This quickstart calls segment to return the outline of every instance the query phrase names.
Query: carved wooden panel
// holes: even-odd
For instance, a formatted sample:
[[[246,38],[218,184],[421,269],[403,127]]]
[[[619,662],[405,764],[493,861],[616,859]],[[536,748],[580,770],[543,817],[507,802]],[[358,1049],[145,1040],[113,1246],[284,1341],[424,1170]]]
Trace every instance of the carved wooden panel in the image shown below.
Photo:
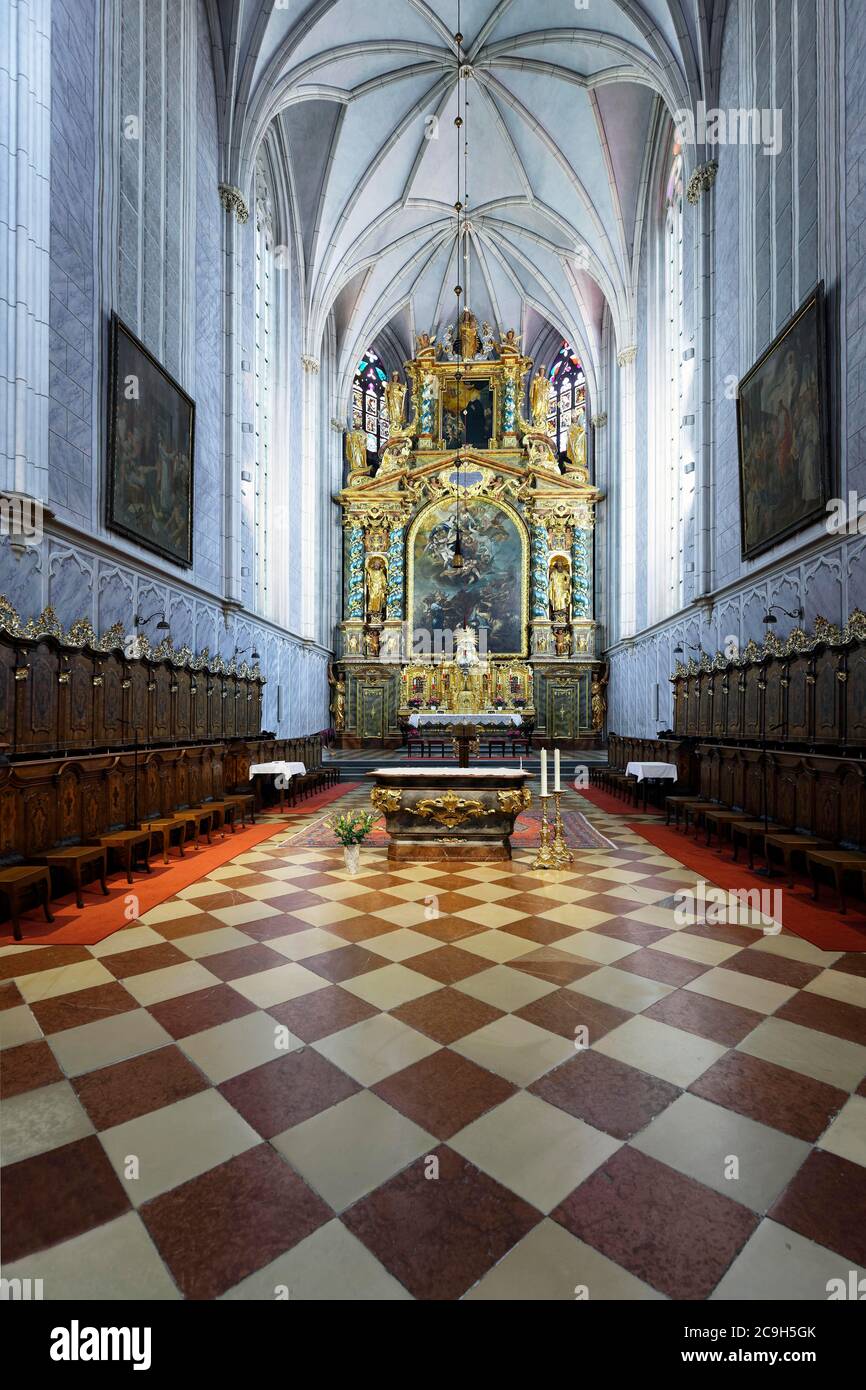
[[[24,841],[21,826],[23,804],[20,793],[8,784],[0,793],[0,856],[12,857],[16,852],[20,853]]]
[[[23,794],[24,830],[24,857],[39,854],[57,842],[56,823],[56,804],[54,787],[48,785],[35,785],[26,787]]]
[[[207,694],[208,678],[204,672],[192,672],[191,677],[190,693],[192,726],[191,731],[192,737],[198,739],[204,739],[208,737],[208,705]]]
[[[16,680],[16,727],[15,750],[20,751],[55,748],[58,744],[58,685],[59,661],[57,652],[51,644],[40,642],[25,652],[26,669],[20,664],[17,673],[20,677],[26,671],[26,678]]]
[[[789,664],[789,671],[787,729],[789,739],[800,742],[808,741],[809,735],[809,685],[807,681],[809,661],[806,656],[800,655],[793,658]]]
[[[700,684],[699,711],[699,735],[705,737],[710,735],[713,722],[713,704],[714,694],[713,679],[711,675],[706,674],[701,677]]]
[[[139,744],[148,742],[149,722],[148,714],[150,697],[148,690],[150,671],[142,662],[129,662],[127,666],[127,679],[131,682],[126,692],[127,698],[127,719],[128,723],[123,742],[131,746],[137,733]]]
[[[76,768],[69,767],[57,778],[56,809],[57,816],[56,837],[60,843],[68,843],[80,841],[82,834],[82,803],[80,774]]]
[[[166,663],[153,664],[151,669],[150,714],[150,739],[155,742],[169,742],[172,737],[172,702],[171,687],[173,683],[173,671]]]
[[[839,654],[831,650],[825,650],[817,655],[814,666],[815,681],[814,690],[814,737],[816,741],[838,743],[841,738],[841,731],[839,691],[840,684],[836,675],[839,664]]]
[[[14,670],[16,663],[16,648],[4,641],[0,641],[0,744],[13,744],[15,737],[15,719],[16,685],[14,678]]]
[[[82,652],[74,652],[60,656],[60,674],[63,682],[59,686],[59,744],[64,749],[93,748],[94,663],[89,654]]]
[[[191,677],[189,672],[185,670],[177,670],[174,675],[177,688],[174,698],[174,741],[179,742],[187,742],[192,735],[192,715],[190,690],[191,684]]]
[[[715,737],[724,737],[726,730],[727,704],[727,681],[721,673],[716,673],[711,677],[713,694],[712,707],[711,734]]]
[[[820,775],[816,778],[814,796],[815,833],[821,837],[834,841],[839,837],[840,827],[839,794],[840,790],[838,778],[836,774]]]
[[[222,683],[218,676],[208,677],[208,689],[211,693],[208,698],[208,738],[213,742],[223,737],[223,706],[225,702],[221,699]]]
[[[108,824],[105,808],[105,783],[101,776],[85,777],[82,786],[82,838],[86,840],[95,838],[107,828]]]
[[[766,682],[765,701],[766,705],[765,724],[766,737],[769,742],[784,740],[785,735],[785,688],[782,683],[786,670],[785,664],[778,661],[771,661],[766,668]]]
[[[234,677],[228,676],[223,679],[223,696],[222,700],[223,710],[223,737],[234,737],[236,730],[236,702],[237,683]]]
[[[115,652],[95,660],[95,672],[102,682],[94,688],[94,745],[119,747],[124,741],[124,709],[125,693],[123,687],[125,676],[125,663]]]
[[[726,734],[727,738],[738,738],[742,736],[742,709],[743,691],[741,685],[740,673],[732,670],[727,677],[728,692],[727,701],[727,711]]]
[[[763,668],[756,666],[746,667],[745,676],[745,689],[743,709],[743,719],[742,736],[747,739],[758,739],[761,735],[761,710],[762,694],[760,687],[763,681]]]
[[[686,687],[686,682],[681,676],[673,681],[673,730],[679,736],[684,736],[687,731],[687,704],[684,699]]]
[[[866,645],[859,645],[849,652],[847,658],[847,677],[844,694],[846,712],[845,727],[845,741],[849,744],[866,744]]]

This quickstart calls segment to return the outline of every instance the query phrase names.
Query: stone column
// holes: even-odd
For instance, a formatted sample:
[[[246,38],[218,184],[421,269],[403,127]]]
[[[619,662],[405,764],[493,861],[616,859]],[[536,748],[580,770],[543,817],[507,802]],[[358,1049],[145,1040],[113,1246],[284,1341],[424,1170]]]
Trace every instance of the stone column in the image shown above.
[[[302,461],[300,527],[301,544],[302,634],[308,638],[317,638],[316,611],[316,570],[310,559],[317,555],[319,542],[317,521],[321,478],[319,470],[318,451],[320,403],[320,361],[309,354],[302,354],[301,361],[303,369],[302,392]],[[363,558],[361,560],[362,594],[361,605],[363,610]]]
[[[617,362],[620,369],[620,460],[616,475],[621,521],[618,540],[619,548],[619,638],[634,635],[636,620],[636,508],[635,373],[636,346],[631,344],[618,353]]]
[[[0,50],[4,71],[0,89],[0,329],[0,431],[3,461],[2,487],[6,493],[15,492],[48,505],[50,153],[51,107],[50,72],[51,0],[5,0],[0,7]]]

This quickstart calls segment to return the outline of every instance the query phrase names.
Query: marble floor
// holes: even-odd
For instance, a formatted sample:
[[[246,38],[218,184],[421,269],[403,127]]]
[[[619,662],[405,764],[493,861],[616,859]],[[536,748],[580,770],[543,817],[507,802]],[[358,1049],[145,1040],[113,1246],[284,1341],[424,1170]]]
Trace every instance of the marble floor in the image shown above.
[[[365,850],[359,877],[348,877],[338,852],[294,848],[282,830],[93,947],[11,945],[0,949],[2,1065],[2,1273],[42,1279],[45,1299],[575,1299],[827,1299],[827,1282],[866,1268],[866,954],[825,953],[792,934],[765,935],[742,920],[714,927],[675,912],[674,893],[696,876],[627,828],[627,819],[582,806],[615,849],[577,852],[572,870],[534,873],[528,851],[509,864],[388,867],[383,850]],[[367,801],[360,788],[345,803]]]

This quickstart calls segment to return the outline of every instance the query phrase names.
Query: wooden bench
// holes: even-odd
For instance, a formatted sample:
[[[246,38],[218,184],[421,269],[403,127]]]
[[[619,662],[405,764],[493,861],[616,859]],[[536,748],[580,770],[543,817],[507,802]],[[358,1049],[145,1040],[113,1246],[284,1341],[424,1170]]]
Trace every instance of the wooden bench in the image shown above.
[[[820,869],[827,869],[834,875],[840,914],[846,914],[847,906],[844,885],[845,874],[858,873],[866,889],[866,853],[831,849],[807,851],[807,862],[813,878],[813,898],[817,901],[819,894]]]
[[[793,886],[792,862],[794,854],[801,853],[807,856],[810,850],[824,850],[833,848],[827,840],[791,832],[782,832],[772,825],[765,837],[765,853],[768,875],[772,875],[773,869],[771,850],[776,849],[780,851],[788,880],[788,886]]]
[[[179,857],[184,858],[184,845],[191,822],[174,816],[143,822],[145,828],[150,831],[152,838],[151,846],[153,851],[153,836],[158,837],[162,852],[164,865],[168,863],[168,851],[170,847],[172,834],[177,834],[178,840]]]
[[[103,895],[110,895],[106,882],[107,858],[107,850],[101,846],[85,845],[58,847],[42,855],[35,856],[35,863],[46,865],[49,869],[71,874],[75,891],[77,908],[82,909],[84,905],[82,890],[82,870],[87,867],[95,866],[95,874],[101,885]]]
[[[93,843],[101,846],[109,852],[113,851],[117,853],[126,872],[127,882],[131,883],[133,871],[137,859],[143,859],[143,866],[148,875],[151,871],[149,860],[151,849],[151,838],[148,830],[120,829],[98,837]]]
[[[251,821],[255,825],[255,796],[251,793],[238,793],[226,794],[223,799],[226,802],[235,805],[241,817],[242,827],[246,828],[247,812]]]
[[[41,903],[46,921],[50,923],[54,921],[49,905],[51,889],[50,869],[46,866],[28,864],[10,867],[0,870],[0,891],[6,899],[9,906],[9,914],[12,921],[14,940],[19,941],[23,940],[20,927],[21,895],[30,888],[35,888],[41,897]]]

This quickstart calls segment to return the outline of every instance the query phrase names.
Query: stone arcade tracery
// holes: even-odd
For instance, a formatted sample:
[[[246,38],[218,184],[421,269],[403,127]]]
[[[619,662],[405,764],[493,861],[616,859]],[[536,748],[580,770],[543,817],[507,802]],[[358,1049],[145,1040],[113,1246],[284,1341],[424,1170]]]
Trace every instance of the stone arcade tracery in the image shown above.
[[[547,425],[550,384],[543,367],[532,377],[530,420],[522,414],[532,362],[522,355],[513,329],[496,342],[488,324],[480,334],[472,314],[443,335],[444,348],[427,332],[419,337],[415,357],[407,363],[409,420],[404,421],[403,389],[392,375],[388,388],[392,430],[373,474],[349,430],[346,437],[348,480],[336,499],[342,509],[344,532],[344,585],[341,647],[334,673],[332,718],[344,744],[397,743],[411,712],[419,710],[515,710],[541,737],[575,744],[594,738],[592,682],[598,671],[593,593],[593,535],[598,491],[590,482],[584,418],[573,422],[567,460],[561,465]],[[462,623],[475,633],[480,655],[470,670],[455,657],[452,632]]]

